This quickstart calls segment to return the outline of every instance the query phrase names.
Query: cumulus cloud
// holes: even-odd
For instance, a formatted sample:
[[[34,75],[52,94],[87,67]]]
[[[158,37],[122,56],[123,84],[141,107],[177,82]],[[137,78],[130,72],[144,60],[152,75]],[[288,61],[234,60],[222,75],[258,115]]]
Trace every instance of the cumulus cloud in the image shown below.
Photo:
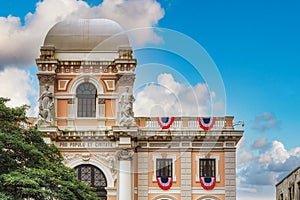
[[[101,4],[91,7],[85,1],[69,0],[44,0],[44,1],[37,3],[35,13],[28,13],[25,18],[25,25],[21,25],[19,17],[12,16],[4,17],[0,17],[0,69],[13,65],[22,68],[24,68],[34,63],[34,59],[39,55],[39,51],[48,30],[56,23],[65,19],[76,18],[108,18],[116,21],[122,25],[125,29],[131,29],[155,26],[164,15],[164,12],[159,3],[153,0],[104,0]],[[142,34],[132,35],[139,45],[140,44],[159,38],[150,28]]]
[[[238,191],[241,187],[241,193],[245,194],[249,189],[248,193],[255,190],[260,191],[264,188],[267,189],[274,189],[274,185],[280,181],[286,175],[300,165],[300,147],[295,148],[290,150],[286,150],[285,146],[281,142],[277,141],[273,141],[269,144],[267,141],[265,145],[265,139],[260,138],[255,142],[259,147],[263,146],[263,148],[259,149],[258,155],[252,158],[252,159],[248,165],[244,165],[244,167],[239,170],[237,178],[239,184]],[[237,157],[240,159],[247,154],[241,152],[241,156]]]
[[[135,116],[153,116],[151,117],[160,116],[202,116],[209,115],[211,106],[211,99],[215,97],[215,93],[209,91],[207,85],[200,83],[193,87],[189,86],[176,82],[171,74],[160,74],[157,80],[157,84],[152,83],[144,87],[143,90],[137,92],[134,107]]]
[[[256,130],[263,131],[264,131],[275,128],[279,128],[279,123],[275,116],[272,112],[265,112],[261,115],[259,115],[255,116],[255,120],[253,125],[252,128]]]
[[[29,113],[27,114],[32,115],[36,114],[36,109],[34,103],[33,106],[30,101],[32,99],[37,99],[37,90],[31,88],[37,83],[35,83],[36,79],[31,75],[23,70],[16,68],[10,67],[12,68],[7,68],[4,70],[0,72],[0,83],[6,83],[1,85],[0,89],[0,93],[2,97],[10,98],[12,100],[7,103],[7,105],[13,107],[20,106],[25,104],[30,105],[32,105],[32,107]]]

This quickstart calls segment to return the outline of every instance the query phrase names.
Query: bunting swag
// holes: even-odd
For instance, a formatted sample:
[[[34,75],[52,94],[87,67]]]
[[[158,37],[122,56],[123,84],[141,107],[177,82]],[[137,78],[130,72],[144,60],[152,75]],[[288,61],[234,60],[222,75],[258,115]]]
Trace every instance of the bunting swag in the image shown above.
[[[198,117],[197,119],[200,126],[203,130],[209,130],[214,126],[216,119],[216,117]]]
[[[159,177],[156,178],[158,184],[161,189],[166,190],[170,189],[172,185],[172,177],[167,177],[165,178]]]
[[[156,119],[158,122],[158,123],[162,129],[167,129],[171,126],[174,121],[174,117],[156,117]]]
[[[216,182],[216,178],[214,177],[200,177],[200,182],[202,187],[206,190],[210,190],[214,189]]]

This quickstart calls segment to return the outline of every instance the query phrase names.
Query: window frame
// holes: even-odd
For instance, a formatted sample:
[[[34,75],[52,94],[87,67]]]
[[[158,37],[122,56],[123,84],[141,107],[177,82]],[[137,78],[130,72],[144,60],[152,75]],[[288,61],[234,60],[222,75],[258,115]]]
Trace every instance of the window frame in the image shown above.
[[[199,154],[195,156],[196,166],[196,175],[195,180],[196,182],[200,182],[200,159],[205,159],[206,155],[203,154]],[[216,182],[220,182],[219,165],[220,155],[212,155],[211,154],[210,159],[215,159],[215,172]]]
[[[199,176],[202,177],[216,177],[216,159],[212,158],[202,158],[200,159],[199,160]],[[204,176],[204,174],[209,174],[206,176]],[[207,169],[208,168],[210,169]]]
[[[157,177],[156,173],[157,171],[156,167],[156,163],[157,159],[161,159],[164,158],[168,159],[172,159],[172,182],[176,182],[176,168],[175,170],[176,165],[175,163],[176,159],[176,155],[168,155],[164,157],[163,157],[160,155],[154,155],[152,156],[153,164],[153,171],[152,182],[157,182],[156,177]]]
[[[156,161],[156,177],[160,176],[161,177],[166,177],[165,175],[166,173],[168,174],[167,177],[171,177],[173,176],[173,160],[170,158],[157,158]],[[158,165],[165,165],[161,168],[158,168]],[[165,171],[169,170],[168,171],[168,172]]]

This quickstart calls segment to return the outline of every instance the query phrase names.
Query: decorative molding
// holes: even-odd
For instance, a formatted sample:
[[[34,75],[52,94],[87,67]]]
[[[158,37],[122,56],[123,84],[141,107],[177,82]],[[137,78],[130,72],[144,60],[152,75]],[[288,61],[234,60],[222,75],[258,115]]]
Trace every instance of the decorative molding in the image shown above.
[[[134,82],[135,78],[135,74],[131,73],[129,74],[120,74],[116,75],[118,76],[118,84],[121,86],[132,86]]]
[[[103,80],[105,84],[107,91],[114,91],[115,89],[115,80],[111,79],[112,80]]]
[[[59,79],[58,82],[58,91],[66,91],[67,89],[67,87],[71,79]]]
[[[54,85],[54,82],[56,78],[56,74],[37,74],[39,80],[40,86],[43,85],[47,84],[52,85]]]
[[[120,149],[117,153],[118,160],[132,160],[134,153],[134,151],[133,150],[123,149],[121,151]]]

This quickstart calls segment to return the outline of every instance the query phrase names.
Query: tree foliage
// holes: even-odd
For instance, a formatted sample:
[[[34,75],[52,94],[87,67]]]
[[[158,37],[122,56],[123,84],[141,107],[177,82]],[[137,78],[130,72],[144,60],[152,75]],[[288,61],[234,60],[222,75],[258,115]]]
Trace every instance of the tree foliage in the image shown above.
[[[9,108],[4,104],[10,99],[0,98],[0,186],[0,200],[19,200],[23,199],[46,200],[96,200],[98,198],[93,188],[78,180],[74,170],[63,165],[63,158],[57,148],[53,145],[47,145],[42,138],[42,133],[38,131],[35,127],[27,127],[26,111],[29,106],[24,106],[13,108]]]

